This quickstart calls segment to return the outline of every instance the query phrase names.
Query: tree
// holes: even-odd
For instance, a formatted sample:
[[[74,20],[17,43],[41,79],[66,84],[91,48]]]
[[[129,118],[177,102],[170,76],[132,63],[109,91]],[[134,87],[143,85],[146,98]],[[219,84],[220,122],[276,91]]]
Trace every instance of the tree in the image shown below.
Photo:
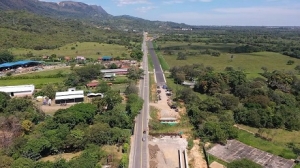
[[[8,104],[9,99],[10,101],[10,97],[7,93],[3,92],[0,92],[0,113],[4,112],[4,111]]]
[[[144,72],[142,69],[134,67],[132,67],[128,69],[128,75],[127,73],[128,78],[136,81],[136,80],[140,79]]]
[[[226,110],[232,110],[237,107],[239,103],[239,99],[236,97],[232,95],[228,94],[220,94],[216,96],[220,99],[221,103],[222,101],[223,108],[224,106]]]
[[[11,168],[33,168],[34,166],[34,161],[30,159],[26,158],[21,158],[23,157],[19,158],[12,163]]]
[[[6,111],[10,113],[17,112],[24,112],[28,109],[33,108],[33,103],[30,99],[25,97],[26,98],[14,98],[9,100],[8,103],[7,108],[6,106]]]
[[[0,52],[0,64],[8,62],[12,62],[14,59],[14,55],[8,51],[4,51]]]
[[[141,60],[143,56],[143,52],[139,49],[137,49],[133,50],[130,54],[130,57],[136,60],[140,61]]]
[[[239,159],[241,160],[236,160],[231,162],[227,164],[227,168],[263,168],[262,166],[254,162],[247,159]]]
[[[69,76],[65,79],[64,84],[67,86],[75,87],[79,85],[80,83],[80,77],[75,73],[70,73],[72,74],[68,75]]]
[[[186,60],[187,58],[187,57],[184,53],[180,52],[179,52],[177,56],[177,60]]]
[[[139,91],[135,83],[134,82],[130,82],[126,88],[125,90],[125,94],[127,95],[134,94],[138,94]]]
[[[294,61],[292,60],[288,60],[287,65],[293,65],[294,63]]]
[[[47,96],[48,98],[53,99],[55,98],[55,95],[57,90],[54,86],[53,84],[47,84],[46,86],[42,87],[41,91],[39,92],[43,93],[43,96]]]
[[[26,133],[31,132],[32,128],[34,125],[31,121],[27,120],[23,120],[25,121],[22,121],[22,127],[25,132]]]
[[[48,155],[49,152],[51,147],[51,143],[44,137],[40,137],[40,138],[33,139],[29,139],[25,146],[24,147],[22,153],[23,157],[25,157],[33,160],[37,160],[41,158],[43,156]]]
[[[114,106],[115,106],[120,103],[122,102],[122,98],[118,92],[117,91],[113,91],[111,90],[107,92],[104,96],[104,98],[103,98],[107,105],[107,110],[110,110],[114,108]]]
[[[103,94],[109,91],[110,89],[111,91],[111,88],[107,83],[103,82],[101,82],[96,89],[96,92],[100,93],[104,93]]]
[[[0,167],[3,168],[10,168],[14,160],[13,159],[13,158],[3,155],[1,156],[0,157]]]
[[[115,69],[119,68],[115,63],[111,63],[113,64],[110,64],[108,68],[111,69]]]
[[[102,67],[102,65],[98,65],[98,64],[96,65],[89,65],[79,68],[74,69],[75,74],[79,77],[79,81],[80,83],[84,83],[94,79],[98,79],[97,78],[101,73],[100,71]]]

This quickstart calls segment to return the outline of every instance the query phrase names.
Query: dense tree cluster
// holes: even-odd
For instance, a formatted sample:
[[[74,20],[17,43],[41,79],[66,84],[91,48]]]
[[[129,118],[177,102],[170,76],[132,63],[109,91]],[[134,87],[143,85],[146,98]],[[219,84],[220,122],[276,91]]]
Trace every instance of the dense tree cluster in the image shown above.
[[[72,73],[66,78],[65,83],[66,86],[74,86],[83,85],[94,79],[96,79],[101,75],[101,71],[100,70],[104,67],[101,65],[97,64],[95,65],[88,65],[78,68],[73,69]]]
[[[93,98],[91,103],[82,103],[76,104],[66,109],[60,109],[52,116],[46,116],[39,109],[35,107],[31,99],[25,98],[11,98],[5,93],[0,93],[0,128],[6,136],[2,136],[1,142],[6,142],[0,146],[4,149],[0,156],[0,160],[6,159],[4,163],[1,162],[0,165],[15,167],[55,167],[60,166],[67,167],[94,167],[99,166],[99,160],[108,154],[100,150],[99,146],[108,145],[125,145],[124,151],[128,151],[129,140],[134,124],[134,120],[136,116],[142,108],[143,104],[143,100],[138,96],[136,92],[126,94],[126,104],[122,103],[122,98],[118,92],[112,90],[105,82],[96,89],[105,95],[103,98]],[[83,150],[82,154],[68,162],[63,159],[55,162],[35,162],[42,157],[63,152],[74,152]],[[50,85],[42,89],[43,93],[49,92],[49,98],[54,87]],[[128,167],[128,157],[126,153],[120,164]],[[92,67],[83,67],[88,69]]]
[[[176,83],[186,80],[192,80],[196,81],[195,89],[185,88],[178,91],[176,95],[177,99],[183,100],[187,105],[187,111],[191,122],[196,128],[197,135],[201,137],[208,137],[210,140],[223,143],[226,139],[237,138],[237,130],[232,126],[236,123],[243,124],[259,128],[281,128],[291,130],[300,130],[299,117],[299,100],[299,93],[300,83],[296,76],[288,72],[280,71],[266,72],[262,75],[267,79],[259,78],[250,81],[246,79],[246,75],[243,71],[239,71],[229,68],[223,72],[214,72],[211,68],[200,65],[188,65],[184,66],[176,66],[170,69],[171,75]],[[195,92],[210,95],[207,99],[202,100],[197,96]]]

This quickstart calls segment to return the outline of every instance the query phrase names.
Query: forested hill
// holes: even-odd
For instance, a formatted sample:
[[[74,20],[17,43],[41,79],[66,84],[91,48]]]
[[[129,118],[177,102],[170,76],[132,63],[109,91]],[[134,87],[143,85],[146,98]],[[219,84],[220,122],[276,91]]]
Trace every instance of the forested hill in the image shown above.
[[[14,47],[29,48],[38,50],[43,49],[50,49],[59,47],[68,43],[78,42],[88,42],[90,41],[102,43],[112,43],[124,45],[129,41],[125,39],[130,36],[134,41],[135,37],[141,39],[139,35],[134,33],[127,32],[125,33],[117,30],[111,31],[98,28],[92,25],[85,24],[80,21],[78,21],[71,19],[57,19],[49,17],[41,16],[31,13],[24,11],[0,11],[0,49],[6,49]]]
[[[109,14],[100,6],[92,5],[88,5],[84,3],[78,2],[68,1],[64,1],[57,3],[49,2],[45,2],[37,0],[0,0],[0,10],[24,10],[33,13],[57,18],[70,19],[74,19],[79,20],[92,25],[97,26],[107,27],[124,30],[124,29],[141,31],[143,30],[164,29],[168,29],[174,27],[191,27],[187,25],[171,22],[151,21],[139,18],[129,16],[125,15],[121,16],[113,16]]]
[[[93,5],[89,5],[80,2],[64,1],[58,3],[50,2],[45,2],[37,0],[1,0],[0,3],[0,9],[3,10],[25,10],[32,13],[48,15],[53,16],[65,17],[84,18],[90,18],[88,17],[97,18],[102,18],[107,17],[110,15],[100,6]]]

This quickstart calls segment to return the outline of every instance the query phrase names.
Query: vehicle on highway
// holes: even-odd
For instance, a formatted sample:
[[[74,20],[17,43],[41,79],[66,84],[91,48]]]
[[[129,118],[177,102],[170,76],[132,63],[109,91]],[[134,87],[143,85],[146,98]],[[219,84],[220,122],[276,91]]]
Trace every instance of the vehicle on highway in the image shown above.
[[[143,134],[146,134],[146,130],[145,131],[144,129]]]
[[[143,136],[142,141],[145,141],[147,139],[144,137]]]

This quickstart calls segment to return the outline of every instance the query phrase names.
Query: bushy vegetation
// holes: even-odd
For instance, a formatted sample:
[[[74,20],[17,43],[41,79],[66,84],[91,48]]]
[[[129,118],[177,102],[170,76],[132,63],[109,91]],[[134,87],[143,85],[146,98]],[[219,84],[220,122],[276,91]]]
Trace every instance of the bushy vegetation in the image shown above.
[[[237,160],[230,162],[228,165],[227,163],[227,168],[262,168],[262,166],[251,161],[246,159],[239,159],[241,160]]]
[[[253,80],[247,80],[246,74],[242,71],[229,68],[224,72],[216,72],[208,66],[196,65],[177,66],[170,69],[171,75],[175,83],[181,82],[185,80],[195,80],[196,84],[193,90],[189,88],[183,88],[176,93],[177,99],[181,99],[186,103],[188,116],[190,117],[190,121],[194,126],[198,137],[208,138],[212,141],[222,143],[226,143],[227,139],[238,138],[238,131],[233,125],[237,123],[259,128],[281,128],[289,130],[300,130],[299,119],[299,80],[296,76],[288,72],[280,71],[266,72],[262,75],[266,78],[257,78]],[[258,136],[268,141],[272,141],[272,137],[265,137],[258,132]],[[201,100],[196,93],[208,95],[208,98]]]

